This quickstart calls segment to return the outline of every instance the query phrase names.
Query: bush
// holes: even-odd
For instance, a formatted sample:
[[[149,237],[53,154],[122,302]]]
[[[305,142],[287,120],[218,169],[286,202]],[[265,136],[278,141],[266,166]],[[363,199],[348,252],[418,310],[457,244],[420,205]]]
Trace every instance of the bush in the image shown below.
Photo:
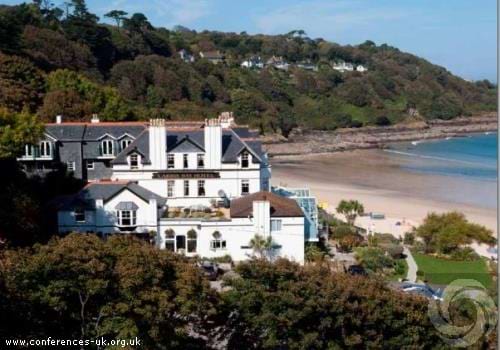
[[[351,252],[353,248],[360,246],[363,240],[362,237],[356,234],[352,234],[342,237],[338,242],[338,246],[340,251],[343,252]]]
[[[378,116],[375,121],[375,124],[378,126],[387,126],[391,125],[391,122],[389,118],[385,116]]]
[[[406,269],[405,262],[402,260],[396,260],[394,264],[394,273],[397,275],[402,275],[405,273]]]
[[[453,260],[470,261],[474,261],[480,259],[480,257],[472,248],[468,247],[463,247],[465,248],[461,248],[454,251],[450,254],[450,258]]]
[[[415,233],[413,232],[406,232],[404,235],[403,243],[407,245],[414,245],[415,241]]]
[[[386,233],[375,233],[373,236],[379,244],[398,244],[400,243],[398,239],[393,236],[392,234]]]
[[[390,268],[394,267],[394,261],[391,257],[386,255],[384,251],[380,248],[374,247],[361,247],[356,250],[356,258],[359,264],[360,264],[365,268],[374,272],[380,271],[386,268]]]
[[[334,239],[341,239],[347,236],[352,236],[350,235],[356,234],[356,230],[351,226],[343,224],[335,227],[330,228],[332,232],[331,237]]]
[[[325,257],[326,253],[326,252],[321,249],[318,245],[314,243],[310,243],[306,245],[305,250],[305,255],[306,261],[312,261],[321,260]]]
[[[394,259],[399,259],[402,257],[403,251],[404,250],[402,246],[398,244],[383,244],[379,246]]]

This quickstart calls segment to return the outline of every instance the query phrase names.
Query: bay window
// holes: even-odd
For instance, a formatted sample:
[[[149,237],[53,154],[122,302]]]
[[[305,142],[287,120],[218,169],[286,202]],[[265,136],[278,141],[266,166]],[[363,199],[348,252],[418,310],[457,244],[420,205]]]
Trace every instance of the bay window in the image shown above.
[[[118,210],[117,212],[118,226],[136,226],[136,211],[134,210]]]

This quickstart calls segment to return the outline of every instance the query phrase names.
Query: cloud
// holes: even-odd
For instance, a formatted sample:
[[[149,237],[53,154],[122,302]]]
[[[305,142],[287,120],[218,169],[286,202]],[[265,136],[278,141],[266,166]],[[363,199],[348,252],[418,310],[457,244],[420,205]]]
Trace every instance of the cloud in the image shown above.
[[[272,34],[283,33],[293,29],[303,29],[311,36],[331,36],[347,30],[352,30],[355,25],[357,30],[375,25],[377,22],[398,20],[406,16],[406,12],[399,9],[378,6],[377,8],[372,7],[373,3],[369,1],[343,0],[335,1],[317,0],[313,0],[280,8],[267,13],[254,14],[253,20],[258,30],[267,34]]]
[[[131,14],[137,12],[144,13],[154,25],[170,27],[177,24],[188,25],[210,14],[210,7],[207,0],[150,0],[142,1],[120,0],[114,0],[108,5],[101,7],[95,11],[105,13],[113,9],[121,9]]]

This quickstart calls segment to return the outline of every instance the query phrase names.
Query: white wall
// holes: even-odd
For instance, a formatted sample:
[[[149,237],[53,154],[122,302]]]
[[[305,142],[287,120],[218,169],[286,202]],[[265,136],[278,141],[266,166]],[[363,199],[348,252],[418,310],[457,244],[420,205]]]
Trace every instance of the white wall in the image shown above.
[[[109,201],[103,204],[102,209],[96,202],[97,211],[86,211],[86,223],[79,223],[75,221],[74,215],[74,211],[62,211],[58,212],[58,224],[59,232],[68,232],[72,231],[81,232],[88,232],[86,231],[109,233],[121,231],[117,227],[116,211],[115,207],[120,202],[133,202],[139,207],[136,212],[137,218],[137,227],[136,231],[141,232],[147,232],[152,230],[157,231],[158,227],[158,210],[156,200],[147,202],[128,190],[124,190]]]
[[[169,229],[173,229],[177,235],[186,235],[189,230],[194,229],[197,233],[198,237],[197,244],[197,252],[193,254],[185,254],[191,256],[195,255],[208,258],[230,255],[236,261],[242,261],[251,258],[254,253],[251,248],[246,249],[241,247],[248,246],[250,241],[254,236],[256,232],[253,219],[243,218],[238,219],[215,221],[161,219],[159,231],[161,239],[158,243],[159,247],[165,248],[165,230]],[[282,220],[282,230],[279,232],[270,232],[275,244],[282,247],[275,250],[276,256],[285,257],[303,264],[304,258],[304,219],[300,217],[296,218],[272,218]],[[221,233],[221,240],[226,240],[226,249],[214,251],[210,249],[210,241],[213,240],[213,232],[217,230]]]

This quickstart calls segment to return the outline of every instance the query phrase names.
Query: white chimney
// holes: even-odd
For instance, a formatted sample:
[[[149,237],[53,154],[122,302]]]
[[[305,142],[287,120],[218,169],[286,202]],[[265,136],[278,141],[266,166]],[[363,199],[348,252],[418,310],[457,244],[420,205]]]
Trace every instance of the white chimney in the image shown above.
[[[150,158],[153,169],[158,170],[167,170],[167,133],[164,119],[151,119],[149,129],[149,150]]]
[[[264,236],[268,236],[270,233],[270,202],[267,200],[261,200],[257,201],[253,201],[253,217],[255,232],[260,235]]]
[[[222,151],[222,128],[219,120],[215,119],[209,119],[205,121],[204,133],[205,153],[205,160],[207,169],[221,169]]]
[[[57,124],[61,124],[62,122],[62,115],[57,115],[56,118],[56,122]]]
[[[233,112],[222,112],[218,117],[218,119],[220,123],[222,128],[228,128],[234,124],[234,119]]]
[[[99,114],[92,114],[91,123],[99,123],[100,121],[98,115]]]

